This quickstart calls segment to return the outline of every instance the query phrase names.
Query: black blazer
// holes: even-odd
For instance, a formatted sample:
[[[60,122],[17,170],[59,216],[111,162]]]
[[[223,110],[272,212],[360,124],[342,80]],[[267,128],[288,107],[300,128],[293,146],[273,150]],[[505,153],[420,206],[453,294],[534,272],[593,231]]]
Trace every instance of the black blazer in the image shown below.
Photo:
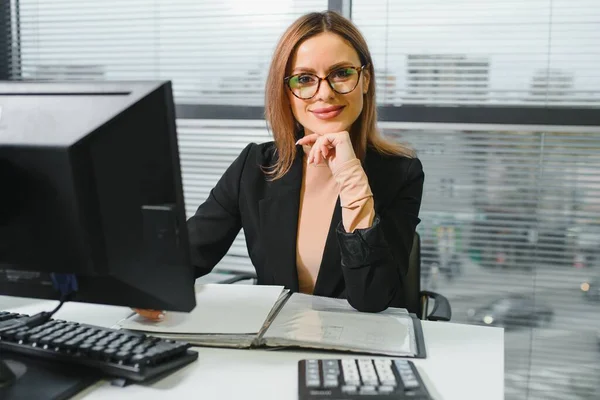
[[[239,231],[243,227],[250,258],[256,270],[258,284],[284,286],[292,291],[299,291],[296,261],[296,244],[302,174],[303,151],[301,145],[290,170],[281,180],[268,181],[262,169],[273,165],[276,155],[274,142],[248,145],[226,171],[211,192],[208,198],[188,221],[189,234],[192,250],[192,261],[198,277],[209,273],[227,252]],[[375,219],[372,227],[348,233],[343,229],[339,197],[333,215],[314,291],[314,295],[344,298],[357,310],[375,312],[382,311],[389,306],[405,307],[403,283],[407,270],[415,230],[420,221],[418,217],[423,189],[424,176],[421,161],[398,156],[386,156],[369,149],[363,164],[374,197]]]

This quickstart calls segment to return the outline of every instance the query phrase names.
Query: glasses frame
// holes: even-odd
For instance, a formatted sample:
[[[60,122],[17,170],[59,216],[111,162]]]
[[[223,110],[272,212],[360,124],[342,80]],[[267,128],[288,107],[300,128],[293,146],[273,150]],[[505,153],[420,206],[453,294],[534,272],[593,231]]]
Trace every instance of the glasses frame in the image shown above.
[[[311,73],[301,73],[288,76],[284,78],[285,85],[296,98],[303,100],[309,100],[313,98],[318,94],[320,87],[322,81],[326,80],[330,87],[335,93],[340,94],[346,94],[350,93],[355,90],[359,82],[361,77],[361,73],[367,68],[369,64],[365,64],[359,67],[343,67],[337,68],[329,73],[326,77],[321,77],[315,74]],[[358,77],[355,86],[350,90],[346,92],[340,92],[335,89],[329,78],[331,74],[338,71],[340,69],[355,69],[358,73]],[[290,87],[289,82],[291,79],[300,75],[310,75],[316,77],[318,80],[317,86],[315,92],[311,97],[305,98],[299,96],[295,94],[292,88]]]

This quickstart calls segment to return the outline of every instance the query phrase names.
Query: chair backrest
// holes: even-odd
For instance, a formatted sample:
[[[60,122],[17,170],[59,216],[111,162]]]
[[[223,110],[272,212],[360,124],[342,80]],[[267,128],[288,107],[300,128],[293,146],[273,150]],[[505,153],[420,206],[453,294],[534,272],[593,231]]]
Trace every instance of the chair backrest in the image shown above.
[[[420,287],[421,277],[421,247],[419,234],[415,232],[412,249],[409,256],[409,264],[405,282],[404,283],[404,288],[406,296],[406,307],[408,311],[415,314],[420,317],[421,313]]]

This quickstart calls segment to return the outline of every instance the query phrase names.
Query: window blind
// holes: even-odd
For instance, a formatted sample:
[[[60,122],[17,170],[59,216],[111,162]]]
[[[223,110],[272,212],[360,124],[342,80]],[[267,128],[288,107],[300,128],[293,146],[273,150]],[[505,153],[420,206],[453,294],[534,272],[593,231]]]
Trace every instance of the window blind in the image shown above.
[[[21,79],[62,80],[172,80],[176,104],[248,105],[264,105],[264,86],[273,50],[279,38],[290,23],[304,13],[328,9],[328,0],[265,0],[258,2],[231,0],[216,2],[192,0],[18,0],[21,65]],[[186,207],[188,217],[202,203],[227,166],[232,162],[249,141],[270,141],[265,123],[241,121],[198,121],[177,119]],[[226,267],[251,269],[242,232],[223,263]]]
[[[452,322],[505,326],[505,399],[594,399],[600,368],[600,317],[597,300],[593,301],[589,291],[599,296],[600,256],[600,127],[576,127],[424,124],[390,123],[382,123],[386,135],[415,145],[426,175],[419,231],[422,241],[422,286],[448,296],[453,309]],[[585,283],[593,286],[587,293]]]
[[[352,18],[367,38],[378,70],[380,101],[387,104],[430,104],[445,105],[468,104],[493,105],[563,105],[596,106],[600,104],[600,69],[596,68],[600,61],[600,2],[593,0],[537,0],[500,2],[495,0],[352,0]]]
[[[426,173],[420,230],[422,241],[422,284],[449,297],[455,322],[505,326],[505,395],[507,399],[587,399],[600,397],[596,384],[600,375],[600,315],[598,311],[600,272],[600,128],[596,127],[381,123],[386,134],[416,145]],[[589,0],[474,1],[470,0],[352,0],[352,17],[371,47],[378,80],[378,101],[387,105],[425,105],[433,116],[437,106],[521,107],[524,112],[530,107],[585,108],[600,107],[600,10],[600,2]]]
[[[138,80],[168,79],[173,81],[176,100],[181,103],[258,105],[263,103],[264,82],[274,46],[286,27],[296,18],[306,12],[327,9],[327,0],[270,0],[258,2],[248,2],[244,0],[227,0],[219,2],[188,0],[52,0],[19,0],[22,78],[31,79]]]
[[[272,140],[265,121],[259,120],[214,120],[178,119],[177,125],[180,148],[180,155],[184,193],[186,201],[186,211],[188,216],[193,215],[197,207],[206,200],[210,192],[227,168],[237,157],[245,146],[250,142],[261,143]],[[254,269],[249,259],[243,231],[241,231],[225,257],[215,269],[236,270],[253,273]]]

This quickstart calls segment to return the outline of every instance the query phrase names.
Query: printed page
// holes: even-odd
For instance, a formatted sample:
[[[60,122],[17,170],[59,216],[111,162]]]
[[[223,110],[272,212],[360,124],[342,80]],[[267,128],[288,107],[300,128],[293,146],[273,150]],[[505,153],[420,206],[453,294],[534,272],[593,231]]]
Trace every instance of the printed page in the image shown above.
[[[263,337],[263,342],[268,346],[298,346],[403,356],[403,355],[414,356],[417,352],[416,341],[414,335],[414,328],[412,319],[405,309],[397,309],[391,308],[383,312],[375,314],[358,312],[348,305],[347,300],[312,296],[294,293],[286,303],[273,322]]]
[[[260,330],[284,290],[283,286],[234,285],[220,284],[196,285],[196,307],[191,313],[167,312],[164,319],[159,322],[150,321],[136,314],[120,323],[121,328],[154,333],[213,335],[226,334],[257,334]]]

